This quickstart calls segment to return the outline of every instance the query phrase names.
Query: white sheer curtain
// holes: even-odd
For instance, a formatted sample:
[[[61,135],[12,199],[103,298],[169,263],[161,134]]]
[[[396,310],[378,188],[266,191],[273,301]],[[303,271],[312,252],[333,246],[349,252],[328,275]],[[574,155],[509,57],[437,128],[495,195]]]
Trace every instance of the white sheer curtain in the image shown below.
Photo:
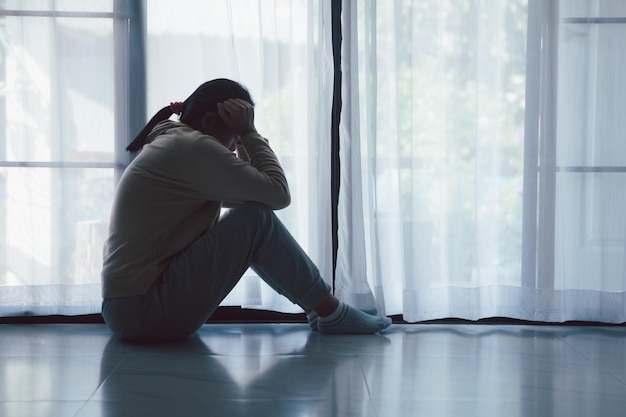
[[[554,2],[535,0],[406,0],[389,2],[357,0],[343,2],[343,95],[338,260],[335,285],[339,296],[363,307],[375,305],[385,314],[401,314],[409,321],[454,317],[470,319],[497,316],[546,321],[583,320],[626,322],[626,144],[623,140],[626,109],[626,3],[620,0],[573,0]],[[81,314],[99,312],[101,253],[116,176],[122,167],[121,138],[130,101],[124,98],[128,26],[122,1],[46,0],[33,1],[5,0],[0,7],[0,256],[0,314]],[[319,266],[326,280],[332,277],[330,182],[330,113],[333,75],[329,1],[178,1],[150,0],[147,4],[148,116],[172,100],[184,100],[199,83],[215,77],[230,77],[248,85],[257,103],[257,123],[283,161],[292,187],[293,205],[278,213]],[[225,303],[291,312],[298,310],[249,274]]]
[[[230,78],[241,82],[248,87],[256,103],[256,120],[259,131],[268,138],[284,167],[290,184],[292,203],[290,207],[277,213],[318,266],[322,275],[329,283],[332,279],[332,260],[330,190],[330,145],[333,69],[330,18],[330,2],[309,0],[285,1],[232,0],[222,1],[184,0],[173,5],[169,0],[151,0],[147,5],[148,50],[147,61],[148,83],[148,113],[153,113],[171,101],[183,100],[201,83],[213,78]],[[286,312],[297,312],[301,310],[276,293],[250,271],[222,304],[268,309]]]
[[[626,3],[611,1],[569,1],[559,2],[495,0],[415,1],[381,2],[363,0],[343,2],[343,104],[341,134],[341,182],[339,212],[339,248],[336,286],[339,296],[364,307],[375,305],[385,314],[402,314],[408,322],[451,317],[474,319],[498,316],[541,321],[589,320],[611,322],[626,322],[626,193],[626,143],[622,140],[626,107],[626,53],[621,45],[626,29]]]

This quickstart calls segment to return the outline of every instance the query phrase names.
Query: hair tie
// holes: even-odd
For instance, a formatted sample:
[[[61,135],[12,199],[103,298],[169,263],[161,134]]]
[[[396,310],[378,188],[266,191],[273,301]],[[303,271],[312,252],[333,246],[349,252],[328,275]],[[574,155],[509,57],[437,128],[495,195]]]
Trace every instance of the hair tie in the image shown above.
[[[170,102],[170,109],[171,109],[173,114],[179,115],[182,113],[183,109],[183,102]]]

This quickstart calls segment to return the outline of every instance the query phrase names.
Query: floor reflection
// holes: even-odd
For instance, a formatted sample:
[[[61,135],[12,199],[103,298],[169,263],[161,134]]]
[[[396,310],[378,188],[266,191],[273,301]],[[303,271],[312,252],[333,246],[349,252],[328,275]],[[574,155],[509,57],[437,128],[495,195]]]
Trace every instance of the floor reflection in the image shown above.
[[[462,325],[395,325],[379,336],[321,335],[310,331],[307,325],[233,325],[205,325],[196,335],[179,343],[156,345],[137,345],[120,342],[102,325],[58,325],[0,326],[0,417],[56,417],[217,416],[288,417],[311,416],[371,417],[378,416],[499,416],[516,417],[539,416],[582,416],[623,417],[626,409],[626,327]]]
[[[119,416],[122,403],[131,404],[135,413],[143,402],[146,408],[154,407],[151,401],[166,401],[165,407],[181,407],[180,401],[194,402],[194,413],[214,412],[218,408],[224,415],[329,416],[368,415],[368,407],[372,412],[368,389],[358,357],[359,344],[343,354],[330,354],[325,342],[334,339],[302,327],[284,326],[266,327],[222,327],[213,328],[208,327],[182,342],[162,345],[133,345],[130,353],[112,369],[113,363],[107,360],[109,350],[118,351],[124,343],[112,338],[104,351],[101,370],[104,383],[93,398],[102,401],[102,415]],[[383,336],[367,336],[369,349],[378,341],[382,348],[390,342]],[[265,409],[271,414],[257,414]],[[336,343],[342,337],[334,337]]]

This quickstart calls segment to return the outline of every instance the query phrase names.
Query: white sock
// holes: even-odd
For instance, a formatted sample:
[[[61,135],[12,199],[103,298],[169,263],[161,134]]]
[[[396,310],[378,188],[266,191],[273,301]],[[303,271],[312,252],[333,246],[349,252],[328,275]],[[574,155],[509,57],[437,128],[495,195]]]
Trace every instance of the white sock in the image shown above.
[[[308,321],[309,324],[313,332],[314,331],[318,331],[318,322],[319,316],[315,310],[311,310],[308,314],[306,314]],[[370,308],[361,308],[360,310],[371,316],[378,316],[378,310],[374,307]]]
[[[373,334],[383,330],[391,325],[391,319],[386,317],[372,316],[364,312],[350,306],[344,303],[340,302],[336,310],[328,316],[324,317],[318,317],[318,328],[320,333],[349,334]]]
[[[307,319],[312,331],[318,331],[318,320],[319,316],[315,310],[313,310],[307,314]]]

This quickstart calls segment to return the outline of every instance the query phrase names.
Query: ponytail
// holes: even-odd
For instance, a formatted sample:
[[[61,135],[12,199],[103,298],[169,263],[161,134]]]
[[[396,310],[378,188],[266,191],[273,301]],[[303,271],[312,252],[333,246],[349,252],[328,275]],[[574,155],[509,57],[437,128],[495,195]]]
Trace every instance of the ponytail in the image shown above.
[[[139,133],[135,138],[125,149],[132,152],[140,150],[146,142],[148,135],[156,125],[160,122],[168,119],[174,112],[172,106],[167,106],[158,111],[146,125]]]

